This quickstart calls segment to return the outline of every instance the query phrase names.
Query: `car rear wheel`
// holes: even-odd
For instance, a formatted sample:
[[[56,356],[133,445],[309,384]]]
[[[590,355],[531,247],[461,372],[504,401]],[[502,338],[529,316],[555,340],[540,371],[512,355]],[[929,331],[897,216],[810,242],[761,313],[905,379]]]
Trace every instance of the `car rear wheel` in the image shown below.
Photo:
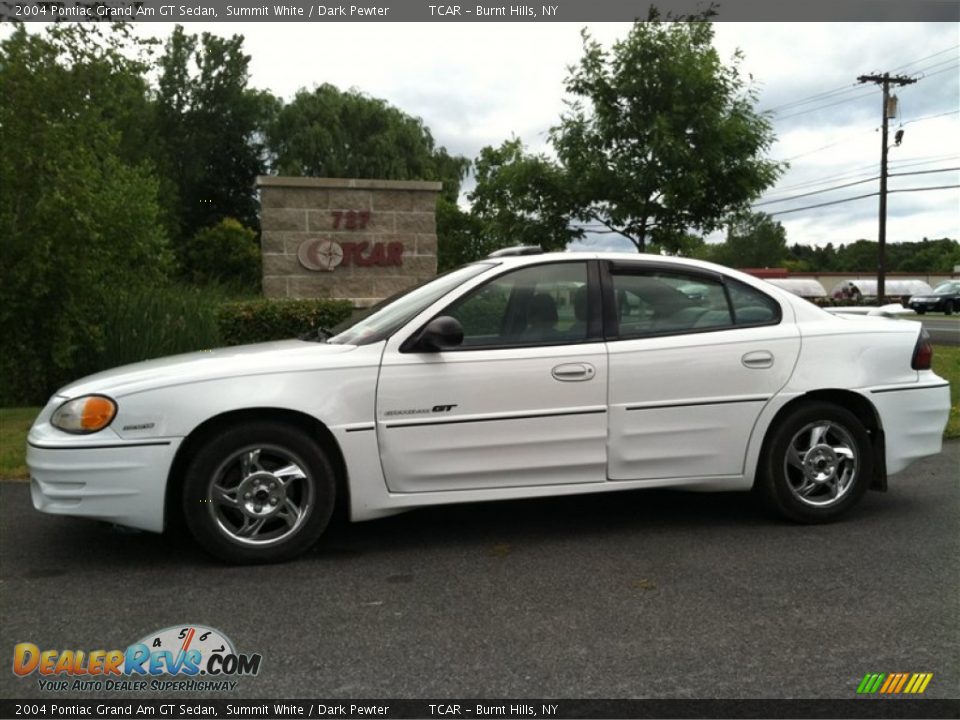
[[[301,429],[280,423],[262,421],[233,426],[210,439],[192,459],[185,478],[183,497],[185,519],[192,534],[205,549],[223,560],[236,563],[266,563],[287,560],[303,552],[317,541],[329,522],[335,501],[336,485],[333,468],[322,449]]]
[[[843,514],[859,501],[869,485],[873,470],[870,440],[864,425],[854,414],[839,406],[827,403],[818,402],[801,405],[773,428],[760,465],[756,489],[769,507],[781,515],[798,522],[811,523],[826,522]]]

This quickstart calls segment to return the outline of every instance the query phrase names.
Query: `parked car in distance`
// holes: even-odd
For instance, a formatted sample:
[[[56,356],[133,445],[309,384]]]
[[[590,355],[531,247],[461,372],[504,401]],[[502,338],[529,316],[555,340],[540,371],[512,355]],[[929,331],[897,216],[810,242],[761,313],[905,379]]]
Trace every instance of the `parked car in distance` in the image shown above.
[[[338,504],[357,522],[429,505],[666,487],[708,491],[753,489],[768,505],[789,520],[814,523],[832,520],[849,511],[869,488],[885,490],[888,478],[919,458],[938,453],[950,406],[949,384],[931,371],[932,348],[918,322],[865,316],[834,316],[783,289],[736,271],[700,261],[633,254],[594,253],[528,254],[503,254],[459,268],[386,300],[365,316],[308,340],[282,341],[153,360],[99,373],[63,387],[50,399],[29,432],[27,457],[34,506],[44,512],[93,518],[158,532],[179,515],[208,552],[231,562],[272,562],[294,557],[318,541]]]
[[[953,280],[940,283],[929,293],[912,296],[908,303],[908,307],[919,314],[923,314],[927,312],[943,312],[948,315],[960,310],[960,280]]]

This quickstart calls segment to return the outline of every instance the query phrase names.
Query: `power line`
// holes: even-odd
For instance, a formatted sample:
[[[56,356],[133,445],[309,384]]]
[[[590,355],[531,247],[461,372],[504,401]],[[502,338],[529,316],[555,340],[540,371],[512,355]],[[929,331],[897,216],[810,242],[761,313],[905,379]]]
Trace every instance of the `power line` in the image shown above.
[[[847,170],[836,174],[824,176],[816,179],[779,187],[774,190],[773,194],[809,187],[814,187],[834,181],[841,181],[849,179],[861,179],[857,177],[862,173],[875,168],[875,162]],[[960,155],[954,153],[953,155],[931,156],[922,156],[891,161],[891,165],[896,164],[898,170],[910,167],[915,167],[948,160],[960,159]]]
[[[907,121],[907,122],[902,123],[902,127],[910,124],[927,120],[946,116],[960,113],[960,110],[952,110],[946,112],[925,116]]]
[[[902,173],[889,173],[888,177],[912,176],[917,175],[935,174],[945,172],[960,171],[960,167],[953,167],[949,168],[943,168],[927,170]]]
[[[845,103],[861,99],[866,97],[875,95],[876,90],[872,90],[852,97],[800,111],[786,115],[777,116],[779,120],[783,120],[812,112],[814,112]]]
[[[859,137],[867,132],[875,132],[879,130],[879,127],[875,127],[868,130],[863,130],[857,133],[846,135],[833,142],[789,157],[783,158],[779,161],[785,162],[789,162],[836,146],[854,138]],[[960,113],[960,110],[952,110],[941,113],[929,115],[909,120],[900,124],[903,127],[910,124],[927,120]]]
[[[960,188],[960,184],[955,184],[953,185],[932,186],[926,187],[897,189],[888,191],[890,193],[913,192],[931,190],[953,189]]]
[[[782,111],[825,100],[832,99],[857,91],[862,87],[860,83],[841,86],[817,93],[797,100],[784,103],[765,109],[761,112],[778,114]],[[911,61],[891,69],[891,72],[915,65],[939,56],[958,48],[960,43],[923,57]],[[937,62],[910,74],[921,73],[937,66],[953,62],[954,58]],[[832,105],[828,104],[817,108],[813,108],[803,111],[804,113]]]
[[[817,204],[774,212],[766,214],[773,216],[787,214],[830,206],[854,201],[867,198],[878,196],[880,192],[875,192]],[[960,188],[960,184],[951,185],[934,186],[915,188],[906,188],[886,191],[889,193],[912,192],[932,190],[951,189]]]
[[[786,197],[777,199],[769,199],[750,206],[754,208],[771,204],[779,203],[810,196],[834,191],[840,189],[870,182],[879,179],[879,175],[822,189],[816,190]]]
[[[960,44],[956,44],[949,47],[927,56],[890,69],[891,72],[899,70],[943,54],[955,49],[960,48]]]
[[[920,68],[909,73],[911,75],[920,75],[940,66],[955,64],[958,62],[958,58],[950,58],[950,59],[942,61]]]
[[[891,160],[889,164],[901,167],[907,167],[928,164],[945,160],[951,160],[960,158],[960,154],[949,154],[947,155],[941,155],[921,156],[910,158],[904,158],[897,160]],[[873,167],[872,163],[869,167]]]
[[[954,66],[943,69],[936,72],[927,74],[917,73],[918,79],[924,79],[936,76],[945,72],[951,72],[956,70],[960,68],[960,64]]]
[[[766,205],[779,203],[825,193],[877,180],[881,177],[879,175],[862,179],[822,189],[807,192],[786,197],[770,199],[757,203],[751,206],[755,208]],[[918,175],[935,174],[953,171],[960,171],[960,167],[952,167],[908,172],[894,173],[890,173],[887,177],[913,176]]]
[[[789,109],[851,92],[860,89],[859,85],[855,83],[850,85],[818,93],[803,99],[786,103],[766,109],[763,112],[777,113],[782,110]]]
[[[768,213],[771,216],[786,214],[835,205],[853,201],[877,196],[880,192],[873,192],[867,194],[836,200],[803,207]]]
[[[863,135],[864,131],[854,134],[845,136],[834,142],[802,153],[782,159],[783,162],[787,162],[819,152],[828,149],[845,142],[850,139]],[[874,132],[879,128],[874,128],[869,131]]]

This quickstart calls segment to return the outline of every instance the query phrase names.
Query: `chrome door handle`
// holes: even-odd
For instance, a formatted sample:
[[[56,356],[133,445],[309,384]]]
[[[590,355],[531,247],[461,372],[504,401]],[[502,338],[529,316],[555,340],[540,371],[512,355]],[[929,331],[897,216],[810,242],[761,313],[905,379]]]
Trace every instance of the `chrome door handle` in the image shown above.
[[[556,380],[566,382],[583,381],[591,379],[595,374],[595,369],[592,365],[585,363],[570,363],[556,366],[552,370],[552,375]]]
[[[750,352],[742,356],[742,363],[746,368],[753,369],[763,369],[772,367],[774,363],[774,356],[768,351],[763,350],[759,351]]]

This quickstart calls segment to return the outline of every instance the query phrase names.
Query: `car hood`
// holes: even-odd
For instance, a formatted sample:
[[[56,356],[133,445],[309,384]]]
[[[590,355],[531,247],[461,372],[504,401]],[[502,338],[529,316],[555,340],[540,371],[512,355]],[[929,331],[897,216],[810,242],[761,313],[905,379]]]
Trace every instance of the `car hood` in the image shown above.
[[[82,378],[58,390],[55,395],[70,398],[92,393],[101,393],[116,397],[153,389],[222,378],[283,372],[324,369],[349,364],[349,354],[357,348],[352,345],[334,345],[296,340],[279,341],[209,350],[155,359],[119,367]]]

